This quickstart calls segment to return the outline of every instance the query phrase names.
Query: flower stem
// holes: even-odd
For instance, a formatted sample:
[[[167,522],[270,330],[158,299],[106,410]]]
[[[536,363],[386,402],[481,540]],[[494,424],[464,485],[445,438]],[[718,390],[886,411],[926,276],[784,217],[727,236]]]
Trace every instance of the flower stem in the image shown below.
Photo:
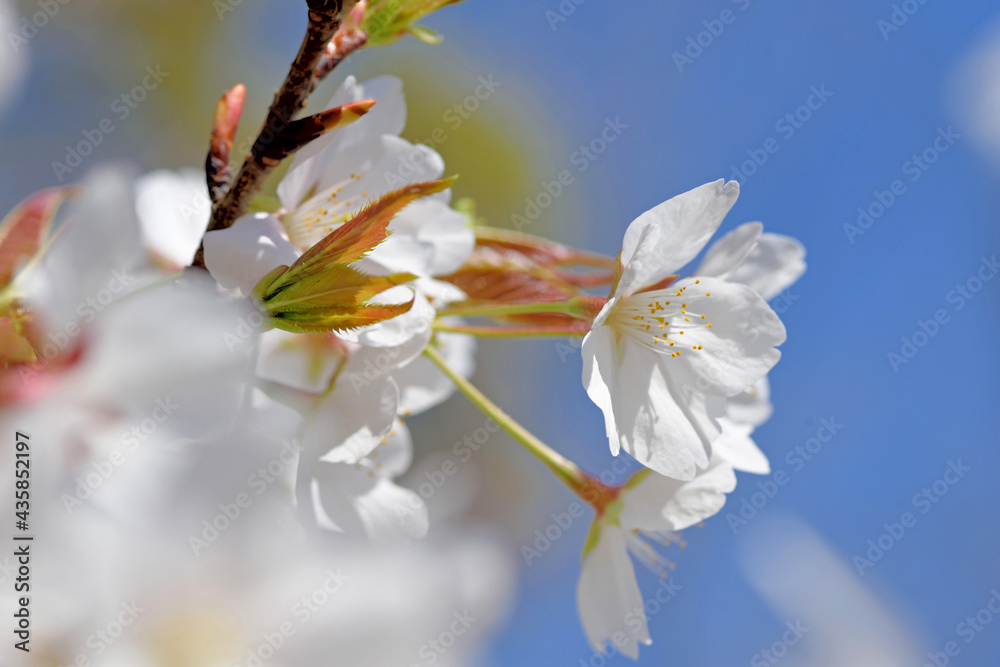
[[[548,260],[553,262],[557,265],[573,265],[588,266],[614,270],[616,262],[615,258],[574,248],[557,243],[544,238],[524,233],[496,227],[484,226],[475,227],[475,231],[477,239],[511,247],[529,249],[546,255]]]
[[[577,465],[549,447],[514,420],[488,398],[477,388],[450,367],[436,349],[429,345],[424,352],[457,386],[468,399],[487,415],[496,421],[505,431],[539,459],[565,484],[575,492],[579,494],[587,485],[589,478],[581,471]]]

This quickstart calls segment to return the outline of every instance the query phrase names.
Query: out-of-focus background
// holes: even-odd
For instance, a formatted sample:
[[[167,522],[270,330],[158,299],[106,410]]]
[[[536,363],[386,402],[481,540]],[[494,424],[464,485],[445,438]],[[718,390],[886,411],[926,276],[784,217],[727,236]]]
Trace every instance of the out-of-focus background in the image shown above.
[[[999,411],[1000,187],[1000,6],[987,1],[847,0],[838,3],[713,0],[613,4],[584,0],[468,0],[425,21],[446,38],[434,48],[411,39],[352,57],[314,97],[318,109],[345,75],[397,74],[404,79],[410,112],[406,137],[434,145],[460,180],[455,194],[473,197],[490,224],[509,227],[564,169],[573,179],[527,230],[613,256],[629,221],[649,206],[720,176],[741,181],[742,193],[723,230],[752,219],[802,240],[809,250],[807,275],[774,302],[789,331],[781,362],[771,374],[774,417],[755,434],[779,478],[743,475],[725,510],[667,553],[677,564],[673,592],[659,595],[655,576],[640,570],[654,644],[643,648],[639,665],[995,665],[1000,647],[1000,558]],[[102,161],[126,159],[145,170],[201,165],[215,100],[233,82],[246,82],[249,93],[240,139],[254,131],[298,44],[305,21],[304,2],[238,1],[24,0],[0,37],[2,57],[28,59],[19,92],[0,113],[0,207],[5,211],[33,190],[74,180]],[[469,458],[454,444],[482,433],[483,418],[458,396],[412,424],[421,458],[406,480],[416,488],[451,458],[460,471],[428,499],[439,522],[477,523],[505,539],[522,566],[515,610],[484,656],[485,665],[604,665],[629,659],[594,655],[575,615],[575,585],[589,517],[558,525],[574,498],[508,438],[492,433]],[[597,475],[611,466],[601,415],[581,390],[579,353],[567,341],[483,343],[476,382],[542,438]],[[440,128],[445,141],[427,141]]]

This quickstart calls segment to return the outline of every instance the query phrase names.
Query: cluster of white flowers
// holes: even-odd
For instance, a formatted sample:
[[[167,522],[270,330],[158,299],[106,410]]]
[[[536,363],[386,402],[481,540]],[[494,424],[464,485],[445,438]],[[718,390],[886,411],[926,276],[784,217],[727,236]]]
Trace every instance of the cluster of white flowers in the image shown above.
[[[767,374],[781,356],[775,347],[785,341],[785,327],[767,303],[795,282],[805,270],[804,249],[794,238],[763,233],[761,223],[742,224],[712,245],[691,277],[679,279],[675,273],[700,253],[737,199],[738,184],[719,181],[701,186],[667,201],[639,216],[627,229],[620,258],[621,273],[611,294],[583,343],[583,382],[592,400],[602,409],[613,454],[623,449],[647,466],[600,510],[586,547],[577,600],[588,637],[599,651],[638,609],[642,631],[629,631],[627,644],[618,648],[633,658],[638,656],[638,642],[649,643],[642,600],[627,551],[665,577],[669,563],[652,546],[718,512],[737,483],[734,470],[763,474],[770,472],[768,461],[751,438],[752,431],[771,415]]]
[[[33,584],[33,653],[39,664],[178,665],[343,664],[462,664],[502,615],[512,586],[508,552],[493,543],[431,531],[423,498],[394,481],[410,467],[414,452],[405,419],[438,406],[458,388],[593,506],[597,515],[584,550],[578,603],[586,636],[599,652],[638,610],[642,628],[618,649],[634,658],[649,638],[630,554],[664,575],[670,563],[652,546],[718,512],[736,483],[735,470],[766,474],[769,464],[750,436],[771,412],[766,375],[777,361],[786,330],[767,303],[803,274],[805,252],[794,239],[763,232],[760,223],[742,224],[710,247],[692,277],[677,276],[702,251],[737,199],[738,186],[718,180],[649,209],[628,227],[618,259],[587,253],[523,234],[485,227],[453,208],[443,160],[433,149],[400,138],[407,114],[400,80],[385,75],[361,84],[349,76],[327,106],[332,110],[365,107],[358,117],[306,143],[295,155],[267,212],[241,212],[232,225],[211,225],[218,201],[195,170],[134,175],[114,165],[95,169],[77,186],[36,193],[8,216],[0,229],[0,424],[30,436],[32,458],[31,529],[43,549]],[[613,455],[623,449],[647,468],[618,489],[604,486],[529,434],[471,385],[476,336],[553,335],[584,335],[583,387],[603,412]],[[0,482],[5,497],[14,498],[10,474]],[[610,284],[608,298],[592,293]]]

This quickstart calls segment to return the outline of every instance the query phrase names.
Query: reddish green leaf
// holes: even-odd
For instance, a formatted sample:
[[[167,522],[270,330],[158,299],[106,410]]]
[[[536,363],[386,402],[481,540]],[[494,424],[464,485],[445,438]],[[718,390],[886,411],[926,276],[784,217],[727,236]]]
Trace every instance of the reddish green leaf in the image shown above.
[[[31,196],[12,210],[0,224],[0,288],[7,285],[19,269],[40,250],[48,232],[53,217],[61,204],[76,191],[71,187],[61,187],[42,191]]]
[[[382,276],[375,276],[364,274],[348,266],[336,264],[327,268],[323,273],[307,277],[292,284],[275,294],[267,296],[264,300],[264,305],[269,312],[274,313],[297,311],[311,311],[341,308],[347,309],[362,305],[372,297],[392,287],[414,280],[417,276],[407,273],[401,273]]]
[[[284,313],[269,318],[270,324],[276,328],[295,333],[316,333],[348,330],[377,323],[405,313],[413,306],[413,300],[406,303],[385,305],[379,304],[359,306],[348,312],[333,313],[327,312],[306,312]]]

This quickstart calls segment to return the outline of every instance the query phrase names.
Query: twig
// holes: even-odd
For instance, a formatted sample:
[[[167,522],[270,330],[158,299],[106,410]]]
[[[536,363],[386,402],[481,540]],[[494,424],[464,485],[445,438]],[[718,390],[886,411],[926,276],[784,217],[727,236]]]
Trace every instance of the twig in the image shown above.
[[[241,215],[246,212],[253,197],[261,188],[263,182],[280,161],[271,155],[274,140],[304,107],[312,87],[313,73],[323,53],[337,31],[343,0],[308,0],[309,7],[307,31],[299,50],[280,89],[276,93],[263,126],[235,180],[221,201],[215,206],[207,231],[227,228]],[[194,259],[193,265],[204,266],[202,246]]]
[[[267,176],[280,161],[269,155],[274,137],[282,131],[305,106],[313,76],[313,71],[326,46],[332,38],[338,26],[338,16],[341,2],[324,3],[333,6],[331,10],[321,11],[310,9],[308,27],[300,49],[270,107],[263,127],[252,147],[249,156],[242,166],[234,184],[218,207],[214,210],[210,230],[228,227],[243,213]]]
[[[368,38],[367,34],[359,29],[346,30],[342,29],[336,33],[334,37],[328,44],[313,73],[313,78],[310,89],[310,93],[314,91],[325,78],[347,57],[355,51],[363,47],[367,42]]]
[[[242,84],[238,84],[220,98],[216,108],[209,151],[206,157],[206,178],[212,204],[218,204],[230,188],[232,179],[229,164],[230,154],[245,100],[246,89]]]

